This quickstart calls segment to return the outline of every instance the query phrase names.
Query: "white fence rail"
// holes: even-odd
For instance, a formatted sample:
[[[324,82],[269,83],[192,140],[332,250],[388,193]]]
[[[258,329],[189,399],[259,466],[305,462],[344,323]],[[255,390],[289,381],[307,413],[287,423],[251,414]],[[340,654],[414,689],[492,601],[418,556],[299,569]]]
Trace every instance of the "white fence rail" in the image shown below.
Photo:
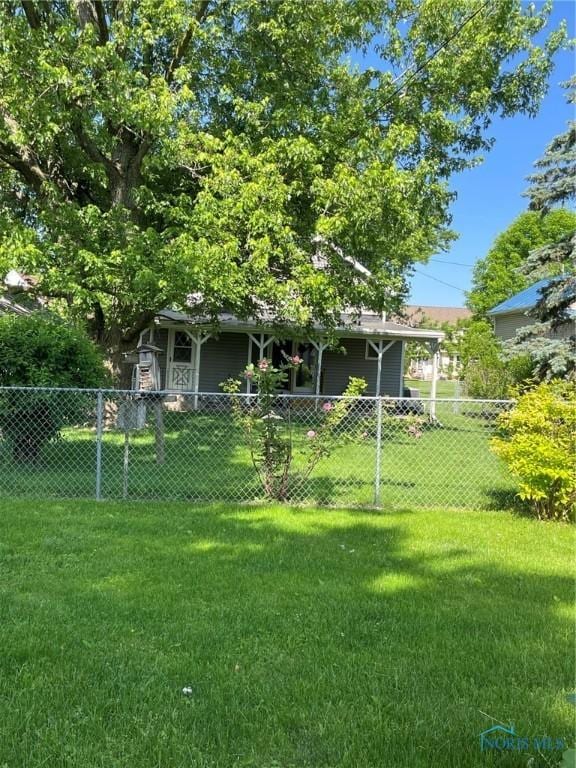
[[[490,451],[490,439],[496,430],[498,417],[513,402],[457,399],[279,396],[265,404],[257,395],[208,393],[181,393],[8,387],[0,389],[0,497],[189,500],[215,502],[242,502],[272,500],[330,506],[419,507],[501,507],[514,498],[515,488],[499,459]]]

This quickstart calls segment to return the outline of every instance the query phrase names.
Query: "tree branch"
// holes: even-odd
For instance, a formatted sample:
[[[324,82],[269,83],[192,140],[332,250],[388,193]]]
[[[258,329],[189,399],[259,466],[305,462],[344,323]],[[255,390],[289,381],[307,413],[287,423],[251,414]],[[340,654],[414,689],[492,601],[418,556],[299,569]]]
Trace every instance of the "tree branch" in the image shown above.
[[[109,35],[104,4],[101,0],[97,0],[94,4],[100,43],[103,45],[107,43],[109,39]]]
[[[208,14],[210,0],[201,0],[194,16],[194,20],[190,23],[183,37],[177,46],[173,57],[168,67],[165,77],[167,83],[170,84],[173,79],[175,71],[179,66],[190,44],[195,28],[205,19]]]
[[[133,342],[146,327],[151,323],[154,318],[156,313],[150,310],[144,310],[139,316],[131,329],[125,332],[122,336],[122,341],[126,343]]]
[[[39,16],[32,0],[22,0],[22,6],[27,20],[29,25],[33,29],[39,29],[41,25],[40,17]]]
[[[107,171],[111,172],[118,173],[118,168],[110,158],[104,154],[93,140],[87,135],[82,126],[79,118],[72,122],[72,130],[77,139],[80,146],[85,152],[91,160],[105,167]]]

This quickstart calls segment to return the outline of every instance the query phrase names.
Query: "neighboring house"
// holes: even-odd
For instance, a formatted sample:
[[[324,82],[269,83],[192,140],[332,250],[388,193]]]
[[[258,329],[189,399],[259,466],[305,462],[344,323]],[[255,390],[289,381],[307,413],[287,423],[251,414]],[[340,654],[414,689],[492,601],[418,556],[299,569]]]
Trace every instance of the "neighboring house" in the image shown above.
[[[407,305],[404,309],[404,314],[408,323],[415,326],[423,325],[427,323],[442,324],[449,324],[455,328],[458,322],[472,317],[472,313],[469,309],[462,307],[430,306]],[[433,357],[420,347],[413,347],[409,362],[408,375],[412,378],[427,380],[431,380],[434,373],[434,362]],[[445,349],[441,348],[438,364],[441,378],[457,377],[460,367],[460,360],[457,353],[451,354]]]
[[[455,326],[459,320],[470,319],[473,313],[468,308],[462,307],[430,306],[406,305],[404,311],[406,318],[410,325],[419,325],[428,321],[432,321],[435,323],[448,323]]]
[[[5,314],[10,314],[27,315],[34,311],[41,309],[43,305],[40,301],[27,295],[27,291],[34,285],[34,279],[15,270],[10,270],[4,278],[3,283],[3,289],[0,293],[0,315]]]
[[[550,283],[550,279],[543,279],[523,290],[489,310],[487,314],[492,319],[495,335],[504,341],[514,338],[518,329],[538,322],[536,318],[528,314],[536,305],[541,297],[541,291]],[[566,338],[576,333],[576,307],[573,307],[573,319],[563,325],[553,334],[553,338]]]
[[[441,331],[416,328],[384,320],[380,315],[364,313],[358,321],[344,315],[337,333],[341,350],[330,348],[322,338],[320,328],[316,340],[291,339],[289,330],[284,334],[261,323],[243,321],[231,315],[221,315],[217,334],[209,325],[178,311],[164,310],[157,315],[153,324],[140,335],[140,344],[151,344],[159,349],[158,358],[161,389],[173,392],[219,392],[221,383],[230,377],[237,378],[249,362],[256,363],[265,356],[278,365],[283,361],[283,354],[299,355],[304,363],[293,372],[285,388],[287,393],[339,395],[345,390],[350,376],[361,377],[368,382],[367,395],[404,396],[403,372],[405,346],[408,341],[419,341],[436,350],[444,335]],[[246,391],[250,392],[250,382],[246,381]]]

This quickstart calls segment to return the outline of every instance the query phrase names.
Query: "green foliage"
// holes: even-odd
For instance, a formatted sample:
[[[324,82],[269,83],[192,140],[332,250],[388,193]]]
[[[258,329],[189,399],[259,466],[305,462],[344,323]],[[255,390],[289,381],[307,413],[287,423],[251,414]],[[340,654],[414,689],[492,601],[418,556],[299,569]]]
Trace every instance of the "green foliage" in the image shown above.
[[[563,237],[572,234],[576,229],[576,213],[566,209],[552,210],[543,216],[534,211],[524,212],[502,233],[496,239],[486,257],[476,262],[473,273],[472,288],[467,297],[467,304],[477,317],[484,317],[487,311],[511,296],[527,287],[530,283],[559,273],[561,266],[552,264],[532,275],[530,279],[518,269],[527,262],[530,252],[534,249],[557,241]]]
[[[15,266],[39,277],[37,289],[65,314],[89,323],[94,338],[119,359],[158,310],[166,306],[187,308],[190,294],[201,297],[203,314],[214,318],[225,308],[241,316],[259,317],[263,310],[292,325],[335,324],[343,306],[393,310],[402,302],[409,267],[441,249],[453,236],[449,229],[449,175],[477,163],[477,153],[491,146],[484,134],[495,114],[535,113],[545,91],[553,55],[567,37],[563,28],[540,40],[550,10],[524,7],[520,0],[504,0],[479,11],[468,0],[371,2],[275,0],[137,0],[64,2],[55,3],[3,3],[0,12],[0,267]],[[371,49],[379,58],[378,65],[363,72],[349,62],[351,51]],[[353,256],[373,273],[361,281],[341,254]]]
[[[256,387],[257,395],[255,400],[240,397],[241,381],[230,378],[220,386],[231,396],[233,417],[247,440],[252,462],[267,498],[277,500],[287,500],[291,485],[307,480],[319,462],[330,455],[342,442],[343,437],[338,435],[338,430],[358,398],[363,394],[368,384],[362,379],[351,376],[342,400],[325,402],[319,411],[320,419],[318,424],[306,433],[307,446],[304,450],[304,469],[299,473],[291,473],[293,458],[293,434],[288,401],[280,402],[278,396],[291,371],[303,363],[297,355],[285,358],[286,362],[276,368],[268,358],[262,358],[257,365],[249,364],[243,374]]]
[[[576,385],[568,382],[552,381],[538,386],[522,395],[512,410],[499,417],[501,436],[492,439],[492,448],[508,465],[510,471],[519,481],[519,497],[528,503],[538,518],[564,520],[573,519],[576,508],[576,471],[574,460],[576,453]]]
[[[107,378],[101,355],[91,341],[74,328],[37,314],[28,316],[0,315],[0,387],[98,387],[105,383]],[[58,436],[63,425],[80,423],[87,415],[93,400],[80,393],[64,400],[57,392],[6,390],[0,392],[0,428],[4,437],[12,443],[13,458],[19,462],[36,461],[44,444]]]
[[[501,345],[494,335],[491,325],[485,320],[478,320],[471,323],[464,336],[461,345],[462,378],[468,395],[477,398],[502,399],[506,397],[511,380],[507,367],[501,356]]]

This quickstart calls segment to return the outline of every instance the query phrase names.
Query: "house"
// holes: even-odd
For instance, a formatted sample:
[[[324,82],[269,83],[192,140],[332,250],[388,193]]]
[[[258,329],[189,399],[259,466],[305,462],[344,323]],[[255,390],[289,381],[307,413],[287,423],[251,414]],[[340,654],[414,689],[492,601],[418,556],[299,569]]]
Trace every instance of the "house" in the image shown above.
[[[457,335],[461,336],[464,332],[459,327],[459,322],[472,318],[472,312],[468,309],[463,307],[406,305],[404,309],[404,316],[409,324],[417,327],[428,323],[438,325],[451,326],[446,341],[454,341]],[[434,372],[434,360],[427,349],[412,346],[408,370],[408,375],[412,378],[426,380],[431,380]],[[441,378],[450,378],[457,377],[460,367],[460,360],[456,350],[457,344],[452,344],[452,353],[443,345],[440,350],[439,364],[439,373]]]
[[[3,279],[3,290],[0,294],[0,315],[7,314],[27,315],[36,310],[42,309],[43,305],[41,301],[30,297],[27,292],[35,283],[34,279],[15,270],[10,270]]]
[[[495,335],[503,341],[514,338],[518,329],[536,323],[538,319],[527,313],[535,307],[541,297],[541,291],[550,284],[551,278],[539,281],[489,310],[487,314],[492,319]],[[568,338],[576,333],[576,307],[574,307],[572,320],[559,328],[553,333],[553,338]]]
[[[295,338],[288,329],[283,333],[266,324],[241,320],[230,314],[220,315],[217,333],[209,324],[178,311],[167,309],[158,313],[150,327],[140,335],[140,344],[153,344],[157,349],[160,385],[166,392],[220,392],[219,384],[229,378],[237,378],[249,363],[267,357],[277,364],[282,362],[284,354],[299,355],[304,362],[292,375],[285,388],[286,393],[340,395],[345,390],[350,376],[361,377],[367,381],[367,395],[404,396],[403,368],[406,342],[415,341],[428,345],[433,351],[436,360],[438,347],[444,335],[441,331],[410,327],[396,322],[391,322],[376,314],[363,313],[359,319],[343,314],[341,326],[337,330],[340,349],[329,346],[318,327],[314,339]],[[246,391],[250,393],[250,382],[246,381]]]

